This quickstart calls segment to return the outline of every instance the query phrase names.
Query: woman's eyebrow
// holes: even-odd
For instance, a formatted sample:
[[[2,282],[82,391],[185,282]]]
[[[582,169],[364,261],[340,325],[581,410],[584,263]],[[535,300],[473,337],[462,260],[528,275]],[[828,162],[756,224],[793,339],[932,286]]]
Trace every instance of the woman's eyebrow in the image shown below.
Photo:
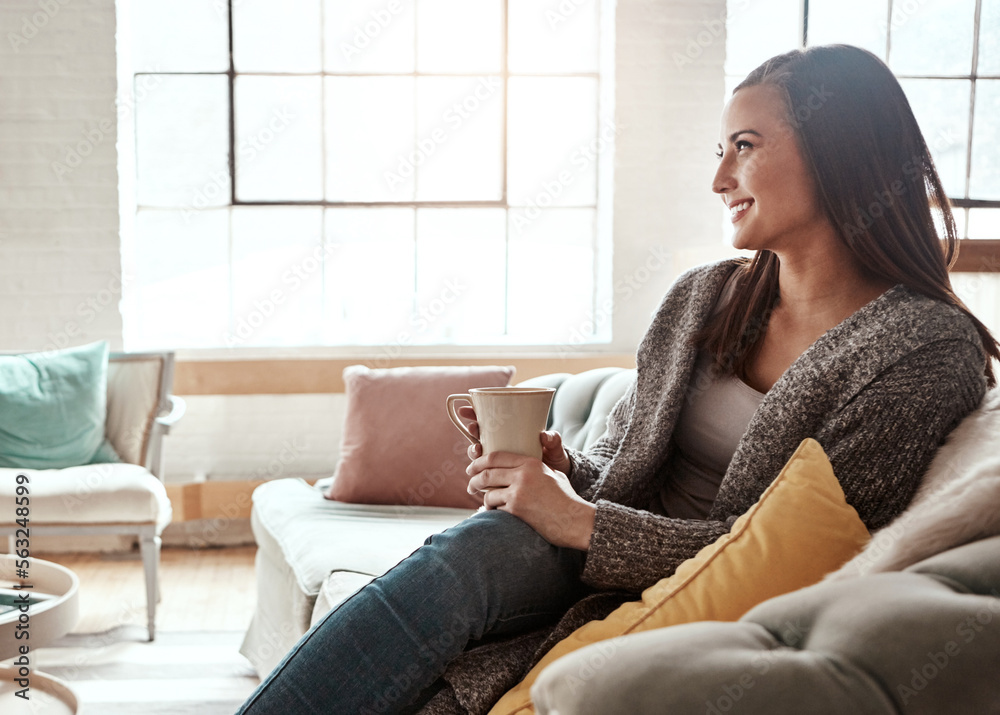
[[[760,133],[754,130],[750,129],[746,129],[744,130],[740,130],[735,132],[729,136],[729,140],[731,143],[736,141],[739,136],[743,134],[750,134],[759,137],[763,137]]]

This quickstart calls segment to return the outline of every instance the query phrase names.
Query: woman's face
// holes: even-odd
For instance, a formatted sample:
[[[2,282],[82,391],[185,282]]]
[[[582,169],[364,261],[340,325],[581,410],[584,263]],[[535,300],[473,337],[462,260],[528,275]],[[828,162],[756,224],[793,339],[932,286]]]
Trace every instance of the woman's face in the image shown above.
[[[733,244],[735,248],[753,250],[769,249],[779,254],[803,246],[818,229],[827,233],[832,227],[818,201],[814,181],[801,154],[794,130],[789,121],[780,91],[773,86],[761,85],[739,90],[726,105],[722,117],[722,135],[719,147],[720,164],[712,186],[730,209],[734,229]]]

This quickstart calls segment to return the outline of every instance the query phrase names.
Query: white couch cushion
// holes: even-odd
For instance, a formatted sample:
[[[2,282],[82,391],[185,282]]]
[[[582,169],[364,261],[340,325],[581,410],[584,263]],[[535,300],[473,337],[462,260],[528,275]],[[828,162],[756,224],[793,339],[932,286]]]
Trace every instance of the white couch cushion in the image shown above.
[[[172,509],[163,484],[142,467],[124,463],[108,463],[49,470],[0,469],[0,524],[13,524],[16,520],[16,475],[25,474],[29,477],[30,523],[39,524],[155,523],[159,526],[164,526],[171,521]]]
[[[474,513],[470,510],[447,508],[349,504],[326,499],[323,495],[333,478],[321,480],[313,487],[301,479],[283,478],[262,484],[254,491],[251,523],[258,547],[255,570],[257,574],[257,608],[240,650],[254,666],[261,678],[270,672],[316,618],[372,578],[382,574],[419,547],[428,536],[446,529]],[[328,593],[319,594],[330,576]]]
[[[323,583],[320,592],[317,596],[311,619],[310,626],[314,625],[329,611],[372,581],[375,577],[371,575],[345,571],[335,571],[329,575]]]
[[[421,546],[426,538],[455,524],[474,513],[470,510],[450,508],[349,504],[325,499],[322,493],[331,480],[322,480],[313,486],[300,479],[273,480],[260,486],[253,493],[253,527],[258,546],[269,551],[279,550],[284,561],[291,566],[303,594],[317,594],[323,582],[332,571],[349,571],[377,576],[383,573]]]

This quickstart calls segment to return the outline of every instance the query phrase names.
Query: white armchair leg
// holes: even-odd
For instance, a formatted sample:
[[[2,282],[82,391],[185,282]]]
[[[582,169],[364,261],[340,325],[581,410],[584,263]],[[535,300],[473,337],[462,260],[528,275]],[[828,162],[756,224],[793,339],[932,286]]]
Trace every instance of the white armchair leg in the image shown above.
[[[159,582],[158,573],[160,557],[161,537],[151,533],[142,535],[140,545],[144,567],[146,586],[149,641],[153,641],[155,637],[155,621],[156,605],[159,598]]]

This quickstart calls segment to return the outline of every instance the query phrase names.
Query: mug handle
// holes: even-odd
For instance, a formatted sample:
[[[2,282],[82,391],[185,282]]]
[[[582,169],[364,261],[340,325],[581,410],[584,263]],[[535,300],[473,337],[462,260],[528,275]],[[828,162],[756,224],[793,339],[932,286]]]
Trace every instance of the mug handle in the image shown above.
[[[472,444],[479,444],[480,442],[468,429],[462,421],[458,418],[455,406],[455,402],[461,400],[467,401],[471,405],[471,396],[468,394],[451,394],[446,401],[446,406],[449,417],[453,423]]]

